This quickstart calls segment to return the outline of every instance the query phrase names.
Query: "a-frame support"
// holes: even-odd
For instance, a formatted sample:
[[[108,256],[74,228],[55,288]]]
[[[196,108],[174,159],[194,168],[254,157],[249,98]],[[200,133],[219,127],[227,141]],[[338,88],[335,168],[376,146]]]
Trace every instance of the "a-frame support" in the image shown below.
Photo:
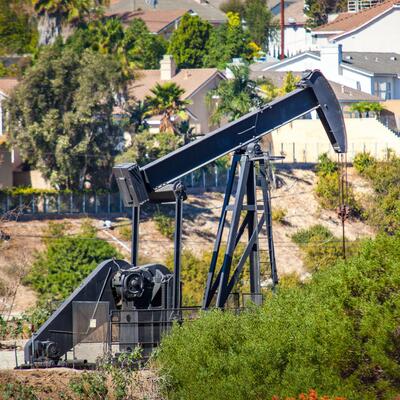
[[[207,279],[203,302],[203,308],[207,308],[214,304],[218,307],[224,307],[231,292],[238,280],[248,258],[250,267],[250,291],[254,302],[259,303],[261,299],[260,251],[259,235],[265,223],[268,242],[268,250],[272,281],[274,286],[278,283],[273,240],[270,193],[270,182],[267,171],[269,157],[262,152],[257,142],[235,152],[229,172],[228,181],[211,262]],[[233,254],[246,228],[248,233],[248,242],[234,270],[232,270]],[[221,267],[217,268],[219,254],[224,231],[230,210],[232,213],[224,257]],[[229,204],[233,193],[236,171],[240,164],[238,181],[233,204]],[[262,190],[262,205],[257,205],[257,182],[259,182]],[[240,223],[242,211],[247,211],[245,216]],[[258,221],[258,210],[263,211]]]

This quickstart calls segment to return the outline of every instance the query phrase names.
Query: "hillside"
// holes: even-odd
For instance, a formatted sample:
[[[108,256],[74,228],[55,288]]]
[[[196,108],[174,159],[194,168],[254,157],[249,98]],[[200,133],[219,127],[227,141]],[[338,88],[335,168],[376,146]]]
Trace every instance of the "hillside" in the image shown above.
[[[273,209],[282,208],[287,211],[283,223],[274,222],[274,236],[278,271],[280,275],[296,272],[300,275],[305,273],[299,247],[291,241],[290,236],[296,231],[319,223],[330,229],[333,234],[340,237],[341,233],[340,221],[334,212],[321,210],[312,192],[317,179],[314,171],[297,169],[281,169],[278,165],[277,172],[279,187],[273,190]],[[184,234],[183,247],[198,255],[205,251],[210,251],[214,242],[223,196],[220,192],[190,195],[184,207]],[[36,252],[43,249],[42,237],[49,220],[40,220],[4,222],[1,228],[11,235],[11,240],[3,245],[0,261],[0,271],[5,280],[12,281],[17,267],[28,270]],[[173,249],[173,242],[158,231],[154,222],[147,214],[143,213],[143,221],[140,226],[140,256],[147,261],[164,262],[167,256]],[[98,219],[92,219],[94,225],[99,228],[98,236],[112,243],[128,259],[129,253],[124,246],[130,248],[130,243],[124,240],[117,230],[105,232],[101,229],[102,221]],[[35,293],[28,288],[20,286],[17,291],[13,312],[17,314],[32,306],[35,300]],[[346,224],[346,237],[350,240],[373,235],[373,230],[363,222],[350,220]],[[366,182],[350,169],[348,178],[354,185],[357,193],[361,195],[370,190]],[[69,223],[68,235],[78,232],[84,218],[63,218],[58,221]],[[117,225],[125,225],[130,223],[125,219],[117,219],[112,222]],[[259,244],[266,249],[266,241]]]

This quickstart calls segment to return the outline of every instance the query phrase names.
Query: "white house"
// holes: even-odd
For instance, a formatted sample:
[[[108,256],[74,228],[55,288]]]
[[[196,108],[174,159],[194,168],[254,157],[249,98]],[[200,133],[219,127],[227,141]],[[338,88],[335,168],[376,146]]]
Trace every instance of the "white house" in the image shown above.
[[[399,0],[387,0],[372,7],[358,12],[350,12],[339,14],[333,21],[312,30],[312,47],[317,50],[328,44],[333,43],[341,44],[345,52],[375,52],[400,53],[400,4]]]
[[[312,49],[312,38],[311,33],[305,26],[307,18],[304,12],[304,0],[286,1],[284,3],[285,7],[284,12],[284,53],[286,57],[289,57],[308,50]],[[274,57],[279,57],[281,50],[281,36],[280,29],[278,29],[277,34],[269,44],[269,54]],[[274,15],[277,22],[280,22],[280,1],[274,2],[277,4],[270,4],[271,10]]]
[[[381,100],[396,99],[400,99],[400,53],[368,52],[342,52],[342,45],[334,44],[320,48],[320,51],[309,51],[284,60],[275,64],[266,64],[264,69],[258,64],[258,69],[264,71],[303,71],[309,69],[319,69],[330,80],[367,93],[378,96]]]

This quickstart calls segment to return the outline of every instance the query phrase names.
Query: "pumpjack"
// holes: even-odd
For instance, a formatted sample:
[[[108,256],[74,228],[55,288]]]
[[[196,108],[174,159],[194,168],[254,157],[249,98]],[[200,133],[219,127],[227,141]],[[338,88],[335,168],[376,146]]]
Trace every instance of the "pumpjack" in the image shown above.
[[[62,304],[29,340],[25,347],[25,367],[65,365],[75,348],[84,343],[106,342],[110,348],[117,345],[116,352],[128,352],[139,346],[147,357],[174,321],[183,319],[186,311],[190,317],[191,311],[181,306],[181,280],[182,207],[187,195],[179,178],[206,165],[227,154],[233,153],[219,224],[208,274],[206,278],[202,309],[227,307],[231,294],[246,265],[250,267],[250,299],[260,304],[261,283],[260,272],[260,232],[264,229],[266,233],[271,277],[274,286],[278,283],[273,242],[271,214],[270,183],[267,166],[272,156],[263,152],[259,143],[260,139],[280,127],[315,110],[336,153],[344,153],[347,149],[346,131],[341,108],[330,85],[319,70],[306,72],[294,91],[265,105],[258,109],[144,166],[139,166],[135,163],[127,163],[116,166],[113,170],[125,207],[132,207],[132,255],[131,262],[113,259],[102,262]],[[173,271],[160,264],[138,265],[138,248],[140,207],[147,202],[158,204],[175,203],[175,217],[174,260]],[[248,239],[237,265],[233,266],[233,254],[246,230]],[[225,227],[228,232],[222,265],[218,264],[219,255],[223,248],[221,244]],[[261,187],[262,201],[257,201],[257,187]],[[72,363],[78,364],[76,357],[72,354]]]

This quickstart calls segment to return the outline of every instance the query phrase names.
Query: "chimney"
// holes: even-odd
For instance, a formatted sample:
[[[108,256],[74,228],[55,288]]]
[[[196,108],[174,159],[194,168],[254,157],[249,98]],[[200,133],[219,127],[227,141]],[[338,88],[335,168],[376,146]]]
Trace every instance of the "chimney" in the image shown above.
[[[333,44],[321,47],[320,53],[321,65],[321,70],[324,75],[329,79],[333,80],[337,79],[337,75],[341,75],[341,67],[340,65],[342,61],[342,45],[338,44]]]
[[[172,79],[176,74],[176,65],[172,55],[164,55],[163,59],[160,62],[160,72],[161,80],[163,81],[167,81]]]

